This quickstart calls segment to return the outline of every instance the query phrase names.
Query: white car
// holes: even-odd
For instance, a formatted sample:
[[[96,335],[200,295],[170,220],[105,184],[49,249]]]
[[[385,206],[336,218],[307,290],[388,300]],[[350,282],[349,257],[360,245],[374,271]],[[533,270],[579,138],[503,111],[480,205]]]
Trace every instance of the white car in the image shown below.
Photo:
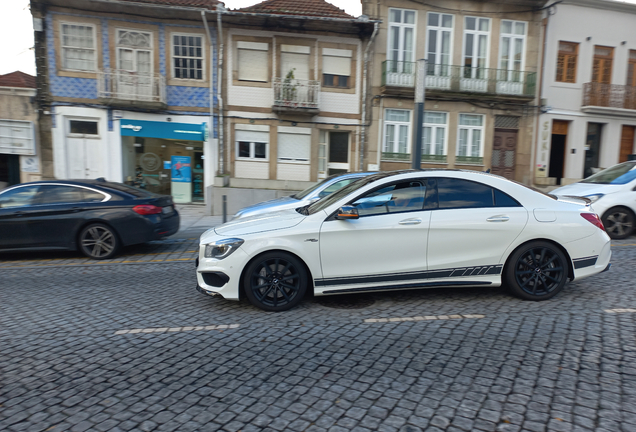
[[[282,311],[297,305],[311,288],[315,295],[321,295],[436,287],[499,286],[504,282],[515,295],[527,300],[546,300],[560,292],[568,279],[579,279],[610,269],[610,240],[598,217],[589,207],[589,201],[578,199],[557,199],[495,175],[472,171],[450,170],[422,170],[379,173],[362,178],[319,201],[306,207],[232,221],[207,231],[201,236],[197,270],[198,289],[203,293],[236,300],[244,296],[255,306],[268,311]]]
[[[562,196],[576,196],[588,198],[592,203],[592,207],[600,216],[606,231],[612,239],[622,239],[632,234],[635,225],[636,203],[636,161],[628,161],[611,167],[601,171],[579,182],[553,190],[551,194]]]

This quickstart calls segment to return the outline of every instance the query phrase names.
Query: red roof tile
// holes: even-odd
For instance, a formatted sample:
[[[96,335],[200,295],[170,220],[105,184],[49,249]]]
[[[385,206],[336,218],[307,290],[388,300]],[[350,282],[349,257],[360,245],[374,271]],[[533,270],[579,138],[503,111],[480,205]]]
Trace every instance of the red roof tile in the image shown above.
[[[348,14],[343,10],[330,3],[323,0],[266,0],[258,4],[237,10],[241,12],[256,13],[278,14],[336,18],[353,19],[354,17]]]
[[[32,88],[36,88],[36,79],[34,76],[24,73],[20,71],[16,71],[11,73],[0,75],[0,86],[5,87],[15,87]]]
[[[214,10],[216,10],[216,5],[220,2],[217,0],[123,0],[133,3],[145,3],[161,5],[173,6],[177,6],[199,8],[204,8]]]

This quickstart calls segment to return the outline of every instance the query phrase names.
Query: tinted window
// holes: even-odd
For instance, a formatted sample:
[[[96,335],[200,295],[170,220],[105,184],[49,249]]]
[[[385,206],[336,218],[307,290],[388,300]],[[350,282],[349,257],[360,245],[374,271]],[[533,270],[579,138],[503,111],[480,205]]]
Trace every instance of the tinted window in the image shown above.
[[[80,188],[72,186],[50,185],[42,185],[34,200],[35,205],[57,204],[70,203],[82,202],[82,194]]]
[[[83,197],[82,200],[86,202],[102,202],[106,197],[105,195],[99,192],[93,190],[81,188],[82,194]]]
[[[521,205],[513,198],[497,189],[494,189],[494,198],[496,207],[517,207]]]
[[[493,207],[493,190],[488,186],[475,182],[460,179],[438,178],[437,182],[439,206],[440,209],[467,208],[472,208]]]
[[[70,133],[77,134],[98,135],[98,123],[96,122],[87,121],[71,120],[70,123]]]
[[[31,205],[36,194],[40,186],[25,186],[9,190],[1,194],[0,195],[0,208],[6,208],[23,207]]]
[[[424,198],[426,189],[423,183],[419,181],[407,181],[400,183],[391,185],[375,191],[371,192],[356,200],[352,205],[356,207],[360,216],[365,216],[381,214],[423,210]]]

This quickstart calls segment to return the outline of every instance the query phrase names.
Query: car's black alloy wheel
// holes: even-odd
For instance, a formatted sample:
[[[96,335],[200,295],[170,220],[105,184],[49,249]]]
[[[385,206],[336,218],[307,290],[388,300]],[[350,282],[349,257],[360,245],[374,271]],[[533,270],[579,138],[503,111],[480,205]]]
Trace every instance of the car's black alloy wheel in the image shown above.
[[[603,224],[608,235],[613,239],[622,239],[627,237],[634,231],[634,214],[628,209],[624,207],[614,207],[606,211],[602,217]]]
[[[79,249],[87,256],[94,259],[107,259],[113,257],[117,252],[119,248],[119,239],[113,229],[106,225],[102,224],[91,224],[84,228],[79,235]]]
[[[566,257],[560,249],[554,245],[544,241],[536,241],[524,245],[513,253],[506,267],[505,280],[510,290],[518,297],[529,300],[545,300],[554,296],[563,289],[568,277],[568,266]]]
[[[307,287],[307,272],[304,266],[297,258],[290,254],[282,252],[271,252],[260,256],[249,264],[244,276],[244,285],[246,296],[253,305],[267,311],[281,311],[289,309],[298,304],[304,297]]]

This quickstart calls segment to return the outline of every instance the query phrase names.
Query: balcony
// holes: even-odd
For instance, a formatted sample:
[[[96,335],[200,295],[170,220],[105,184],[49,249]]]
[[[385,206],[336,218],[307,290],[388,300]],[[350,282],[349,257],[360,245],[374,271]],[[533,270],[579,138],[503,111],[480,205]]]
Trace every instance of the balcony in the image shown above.
[[[321,88],[321,81],[292,79],[286,78],[275,78],[273,83],[274,93],[274,100],[273,111],[279,113],[288,113],[317,115],[319,111],[319,103]]]
[[[583,103],[582,111],[591,113],[610,114],[629,116],[636,116],[636,87],[632,86],[589,82],[583,84]]]
[[[388,161],[411,162],[411,153],[402,153],[382,152],[381,157],[381,161]],[[421,163],[447,163],[447,155],[427,154],[421,154]]]
[[[98,96],[102,102],[108,105],[120,107],[127,107],[132,106],[150,109],[164,109],[167,107],[166,100],[166,89],[165,78],[159,74],[148,74],[118,70],[106,69],[98,72]]]
[[[530,72],[446,65],[432,65],[427,65],[427,73],[425,84],[427,90],[434,93],[467,93],[497,95],[508,97],[534,98],[536,85],[536,73]],[[382,77],[382,84],[384,93],[391,94],[412,95],[414,91],[416,72],[416,62],[399,62],[387,60],[383,62]]]

